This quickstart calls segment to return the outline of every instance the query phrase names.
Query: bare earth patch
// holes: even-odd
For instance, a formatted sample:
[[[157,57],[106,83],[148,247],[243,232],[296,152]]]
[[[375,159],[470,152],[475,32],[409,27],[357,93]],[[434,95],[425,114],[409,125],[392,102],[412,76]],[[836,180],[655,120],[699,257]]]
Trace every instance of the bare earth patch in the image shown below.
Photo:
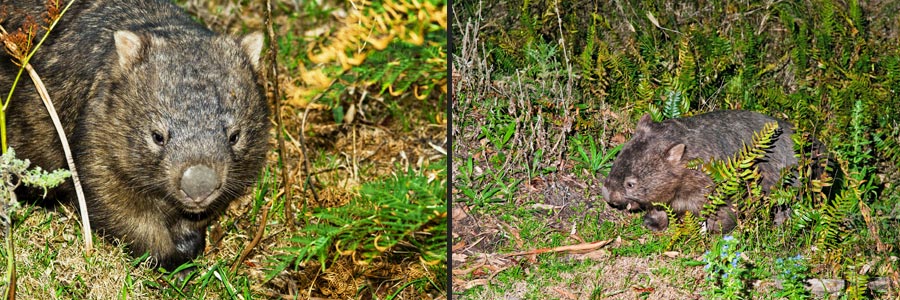
[[[584,219],[616,222],[624,225],[634,217],[609,208],[596,195],[596,188],[572,176],[551,174],[547,176],[535,178],[523,184],[516,198],[516,206],[533,209],[534,221],[545,225],[549,231],[569,234],[561,247],[586,245],[580,249],[556,252],[556,256],[539,256],[535,254],[515,255],[524,252],[549,249],[535,249],[534,241],[522,240],[520,232],[523,223],[509,224],[501,220],[501,216],[510,212],[497,209],[474,208],[458,202],[453,205],[453,291],[458,299],[524,299],[541,295],[569,299],[587,299],[593,297],[600,299],[635,299],[645,295],[649,299],[686,299],[699,298],[698,283],[703,281],[702,267],[683,268],[672,258],[662,255],[646,257],[616,256],[610,251],[623,245],[622,238],[614,236],[585,240],[583,226],[598,226],[593,221],[589,223]],[[546,264],[574,265],[572,270],[556,272],[551,276],[544,276]],[[497,279],[501,272],[510,272],[511,268],[520,268],[527,279]]]

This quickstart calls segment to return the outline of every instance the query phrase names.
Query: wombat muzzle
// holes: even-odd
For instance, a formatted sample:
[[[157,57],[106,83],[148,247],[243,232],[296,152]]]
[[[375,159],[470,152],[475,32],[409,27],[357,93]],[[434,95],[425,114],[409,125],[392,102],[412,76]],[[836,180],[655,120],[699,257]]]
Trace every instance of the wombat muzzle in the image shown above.
[[[218,177],[215,171],[211,168],[204,165],[195,165],[186,169],[183,174],[180,183],[182,191],[192,200],[199,202],[205,199],[215,191],[218,187]]]

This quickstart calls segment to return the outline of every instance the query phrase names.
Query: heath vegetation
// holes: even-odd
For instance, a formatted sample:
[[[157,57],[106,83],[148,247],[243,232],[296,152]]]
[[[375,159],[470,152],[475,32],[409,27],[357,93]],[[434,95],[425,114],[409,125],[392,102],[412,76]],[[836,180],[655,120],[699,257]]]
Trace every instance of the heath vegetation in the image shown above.
[[[894,299],[900,290],[900,236],[895,229],[900,225],[900,171],[900,122],[898,92],[900,76],[900,49],[896,44],[898,3],[818,0],[799,1],[532,1],[454,2],[452,66],[453,157],[452,218],[453,292],[462,299],[513,297],[533,299],[687,299],[803,299],[812,295],[859,299]],[[656,122],[721,109],[752,110],[790,122],[795,132],[790,136],[798,162],[769,193],[763,193],[756,170],[759,154],[771,146],[774,128],[757,129],[741,150],[719,160],[695,161],[691,166],[706,173],[716,185],[700,215],[687,214],[660,233],[643,228],[641,215],[621,212],[609,207],[601,195],[602,184],[622,144],[631,138],[639,118],[649,113]],[[728,235],[702,233],[699,223],[727,203],[738,204],[737,228]],[[803,157],[813,151],[822,151],[830,157],[828,165]],[[791,213],[782,220],[778,215],[786,209]],[[671,215],[672,207],[656,208]],[[827,167],[827,175],[815,170]]]

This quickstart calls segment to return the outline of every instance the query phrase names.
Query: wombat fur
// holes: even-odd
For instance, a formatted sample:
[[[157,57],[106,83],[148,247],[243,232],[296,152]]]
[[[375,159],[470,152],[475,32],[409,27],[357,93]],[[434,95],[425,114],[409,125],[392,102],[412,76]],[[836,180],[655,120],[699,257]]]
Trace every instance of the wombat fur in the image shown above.
[[[256,179],[263,164],[268,147],[268,108],[258,76],[263,37],[259,32],[236,38],[217,34],[194,21],[183,11],[168,1],[157,0],[145,1],[75,1],[31,62],[49,91],[71,146],[86,198],[92,226],[107,239],[127,243],[131,254],[137,256],[149,252],[159,265],[170,270],[200,254],[205,246],[206,227],[225,211],[231,201],[245,194]],[[27,74],[20,81],[7,111],[9,144],[22,157],[45,169],[67,168],[63,151],[52,122]],[[41,21],[45,0],[0,0],[9,15],[1,23],[9,32],[20,26],[26,13]],[[0,95],[7,96],[18,68],[4,52],[0,57]],[[74,204],[74,188],[70,182],[56,190],[54,198]],[[19,189],[18,193],[34,196],[34,191]]]
[[[751,111],[723,110],[703,114],[688,118],[672,119],[655,124],[647,114],[640,119],[632,139],[625,144],[615,160],[608,176],[603,183],[602,192],[604,198],[611,207],[633,211],[648,211],[644,219],[645,225],[654,230],[666,229],[668,221],[665,213],[654,208],[653,203],[668,204],[679,217],[688,211],[699,217],[702,206],[708,202],[706,195],[713,186],[712,180],[701,171],[686,168],[686,163],[697,158],[707,161],[711,158],[722,159],[730,157],[751,141],[753,133],[761,130],[766,123],[777,121],[780,133],[763,160],[756,164],[761,176],[760,184],[764,192],[770,191],[781,178],[781,169],[797,164],[793,149],[793,143],[790,137],[793,132],[792,125],[784,121]],[[736,224],[733,209],[729,204],[707,220],[707,228],[713,232],[729,232]]]

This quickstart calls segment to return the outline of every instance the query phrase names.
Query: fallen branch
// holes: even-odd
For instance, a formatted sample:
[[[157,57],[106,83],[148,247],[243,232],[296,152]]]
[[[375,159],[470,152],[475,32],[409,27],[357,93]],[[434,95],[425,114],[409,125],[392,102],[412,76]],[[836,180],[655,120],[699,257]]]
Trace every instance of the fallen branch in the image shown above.
[[[544,248],[533,250],[516,252],[504,255],[506,257],[521,256],[528,255],[532,255],[546,253],[564,252],[577,253],[583,253],[592,251],[603,247],[611,243],[615,239],[609,239],[607,240],[566,246],[562,246],[550,248]]]

